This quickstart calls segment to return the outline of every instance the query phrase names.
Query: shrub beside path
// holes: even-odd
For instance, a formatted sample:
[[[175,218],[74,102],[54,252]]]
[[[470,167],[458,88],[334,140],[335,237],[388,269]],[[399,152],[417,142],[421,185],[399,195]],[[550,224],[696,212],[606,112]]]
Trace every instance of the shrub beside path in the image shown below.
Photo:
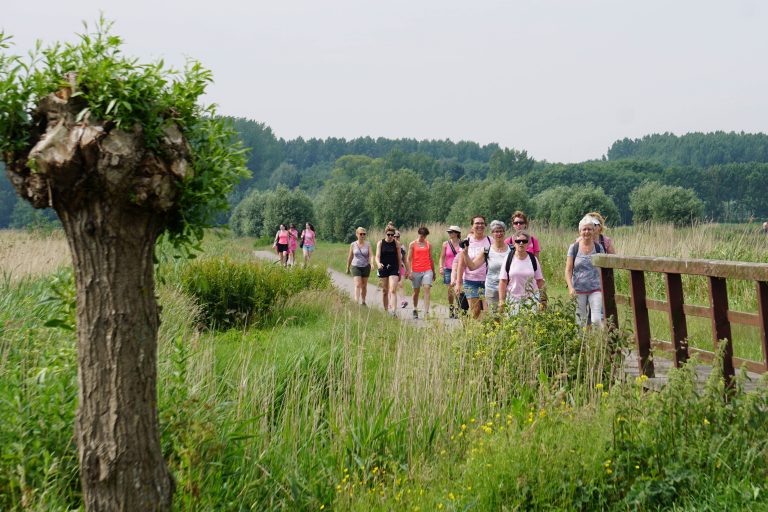
[[[328,267],[327,271],[335,288],[339,289],[353,299],[355,287],[353,277]],[[379,282],[372,270],[367,290],[367,297],[366,302],[369,307],[374,307],[383,310],[382,289],[374,283]],[[440,321],[446,325],[456,326],[460,325],[460,320],[449,319],[449,310],[447,306],[432,302],[430,309],[430,320],[434,319]],[[409,306],[405,308],[397,307],[396,314],[399,319],[417,325],[426,325],[423,318],[416,320],[412,318],[412,310],[411,297],[407,296]],[[253,251],[253,255],[257,258],[277,262],[278,258],[275,253],[268,251]],[[423,304],[423,297],[420,297],[420,305]],[[418,312],[423,316],[423,308]]]

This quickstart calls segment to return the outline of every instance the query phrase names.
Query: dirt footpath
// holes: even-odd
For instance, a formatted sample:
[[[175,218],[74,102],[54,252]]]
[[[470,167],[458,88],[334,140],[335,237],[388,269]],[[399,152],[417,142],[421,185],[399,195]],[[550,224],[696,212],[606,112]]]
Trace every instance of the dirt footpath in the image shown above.
[[[344,292],[354,299],[354,281],[352,276],[337,271],[331,268],[327,268],[334,287]],[[369,307],[374,307],[383,310],[383,294],[381,288],[377,287],[378,281],[373,271],[367,289],[367,295],[366,302]],[[446,305],[432,303],[430,309],[430,319],[436,319],[447,325],[460,325],[459,320],[449,319],[449,310]],[[397,317],[403,321],[411,322],[416,325],[424,325],[427,323],[422,318],[417,320],[412,318],[412,310],[411,297],[406,297],[409,302],[409,306],[405,308],[398,307],[396,311]],[[267,251],[253,251],[253,255],[258,258],[276,262],[278,259],[275,253]],[[420,306],[423,306],[423,296],[420,296]],[[420,307],[419,312],[423,317],[423,308]]]

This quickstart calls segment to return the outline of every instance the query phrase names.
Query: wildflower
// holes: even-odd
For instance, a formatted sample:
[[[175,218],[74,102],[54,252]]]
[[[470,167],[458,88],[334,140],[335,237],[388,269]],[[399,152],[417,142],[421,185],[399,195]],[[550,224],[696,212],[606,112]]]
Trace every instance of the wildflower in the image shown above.
[[[703,422],[705,426],[710,424],[709,420],[705,417],[703,420]]]
[[[595,387],[598,390],[602,390],[603,388],[603,384],[601,383],[597,383]]]
[[[325,504],[321,504],[320,509],[320,510],[324,510],[325,508]]]
[[[437,505],[437,509],[440,510],[442,510],[444,506],[443,503],[438,503]]]
[[[454,494],[453,493],[449,493],[448,496],[451,501],[455,501],[456,499]]]
[[[467,429],[467,425],[466,424],[462,424],[460,428],[461,428],[462,431],[465,431]]]

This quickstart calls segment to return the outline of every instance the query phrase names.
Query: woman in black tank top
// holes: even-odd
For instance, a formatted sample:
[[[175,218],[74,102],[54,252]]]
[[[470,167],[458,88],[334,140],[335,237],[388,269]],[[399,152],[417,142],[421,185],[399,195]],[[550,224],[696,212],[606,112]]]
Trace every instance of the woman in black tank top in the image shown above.
[[[378,275],[381,279],[381,284],[383,295],[383,301],[385,310],[389,311],[392,305],[392,314],[395,314],[396,302],[396,289],[399,279],[399,272],[402,262],[399,242],[394,239],[395,232],[394,227],[388,225],[385,231],[386,235],[385,239],[379,241],[377,245],[376,260],[378,271]]]

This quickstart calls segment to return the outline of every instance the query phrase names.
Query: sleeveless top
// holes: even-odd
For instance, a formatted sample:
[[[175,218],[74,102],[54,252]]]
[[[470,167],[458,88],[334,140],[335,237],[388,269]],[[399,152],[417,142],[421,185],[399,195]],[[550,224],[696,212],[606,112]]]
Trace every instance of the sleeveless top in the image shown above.
[[[383,265],[385,269],[397,267],[397,244],[395,241],[389,242],[382,240],[381,244],[381,248],[379,256],[380,261]]]
[[[287,245],[288,243],[289,232],[287,230],[285,231],[278,231],[277,238],[277,243],[284,245]]]
[[[412,260],[412,270],[415,272],[425,272],[432,269],[432,266],[429,242],[424,241],[424,247],[420,247],[418,241],[415,241],[413,247]]]
[[[315,243],[315,233],[314,231],[306,229],[302,231],[302,236],[304,239],[304,245],[307,246],[313,246]]]
[[[370,244],[366,241],[361,249],[357,242],[353,242],[352,245],[353,259],[350,266],[361,267],[365,267],[370,265]]]
[[[455,254],[451,247],[451,240],[448,240],[444,248],[445,252],[444,259],[444,268],[450,270],[452,269],[453,262],[455,257],[458,253],[460,249],[454,245]]]

